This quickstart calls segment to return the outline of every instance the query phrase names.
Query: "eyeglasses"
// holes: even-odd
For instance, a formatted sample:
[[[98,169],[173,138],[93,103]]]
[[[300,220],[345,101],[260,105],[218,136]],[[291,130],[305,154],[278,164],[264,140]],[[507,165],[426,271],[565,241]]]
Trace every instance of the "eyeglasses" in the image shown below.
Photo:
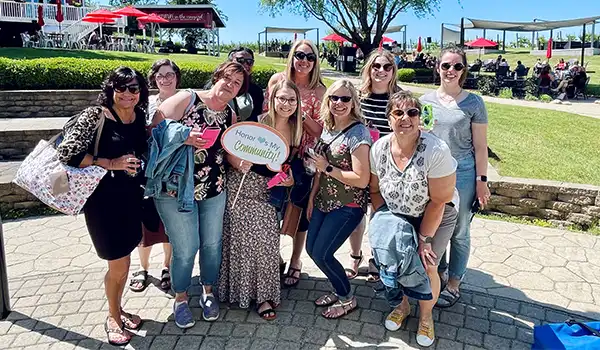
[[[406,114],[408,117],[415,118],[420,116],[421,112],[418,108],[409,108],[411,109],[404,110],[400,109],[396,109],[390,112],[390,113],[394,118],[399,119],[403,117]]]
[[[277,101],[282,104],[296,105],[297,103],[297,99],[295,98],[287,98],[280,96],[276,96]]]
[[[445,71],[449,70],[452,67],[454,67],[454,70],[457,71],[462,71],[465,67],[465,65],[461,63],[457,63],[453,65],[447,62],[440,64],[441,69]]]
[[[114,87],[114,90],[118,92],[119,93],[123,93],[127,90],[132,94],[138,94],[140,91],[140,86],[137,84],[132,84],[130,85],[123,85]]]
[[[176,76],[177,75],[173,72],[169,72],[164,75],[160,74],[159,73],[156,77],[157,82],[158,81],[165,80],[169,81],[174,79]]]
[[[294,57],[299,60],[303,60],[305,59],[309,61],[310,62],[315,62],[317,57],[316,56],[314,53],[309,53],[307,54],[303,52],[299,51],[298,51],[294,53]]]
[[[374,70],[380,70],[383,66],[383,69],[387,72],[391,71],[393,69],[393,65],[389,63],[382,65],[379,63],[373,63],[372,68]]]
[[[245,58],[240,57],[235,59],[237,63],[241,64],[245,64],[251,66],[253,65],[255,61],[254,59],[246,58]]]
[[[330,101],[335,102],[340,101],[346,103],[350,102],[352,99],[352,97],[348,96],[342,96],[330,95],[329,98]]]

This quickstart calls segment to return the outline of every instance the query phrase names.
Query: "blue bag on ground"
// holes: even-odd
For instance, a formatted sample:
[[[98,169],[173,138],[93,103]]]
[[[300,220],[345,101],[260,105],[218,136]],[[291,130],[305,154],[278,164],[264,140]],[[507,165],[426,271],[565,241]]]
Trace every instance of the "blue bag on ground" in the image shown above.
[[[568,319],[565,323],[549,324],[534,327],[534,342],[532,346],[532,350],[595,350],[600,349],[600,321],[583,323]]]

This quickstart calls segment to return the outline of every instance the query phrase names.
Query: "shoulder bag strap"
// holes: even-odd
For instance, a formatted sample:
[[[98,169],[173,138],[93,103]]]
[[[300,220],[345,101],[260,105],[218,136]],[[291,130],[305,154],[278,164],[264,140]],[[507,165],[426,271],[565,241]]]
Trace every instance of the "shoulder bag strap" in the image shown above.
[[[103,128],[105,121],[105,116],[104,111],[100,111],[100,119],[97,126],[96,134],[96,138],[94,148],[93,159],[95,160],[97,159],[99,144],[103,129]]]
[[[355,122],[345,128],[329,142],[328,141],[327,145],[330,145],[338,138],[357,125],[362,123],[358,122]]]

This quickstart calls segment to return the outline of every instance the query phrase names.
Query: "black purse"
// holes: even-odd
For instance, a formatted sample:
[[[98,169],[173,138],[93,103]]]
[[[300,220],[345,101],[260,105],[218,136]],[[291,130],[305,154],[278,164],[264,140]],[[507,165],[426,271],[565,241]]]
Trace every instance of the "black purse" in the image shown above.
[[[317,154],[326,157],[326,154],[331,144],[338,138],[344,134],[355,126],[362,123],[359,122],[355,122],[345,128],[329,142],[325,142],[321,139],[318,140],[313,150],[315,154]],[[310,155],[310,151],[309,153],[309,157]]]

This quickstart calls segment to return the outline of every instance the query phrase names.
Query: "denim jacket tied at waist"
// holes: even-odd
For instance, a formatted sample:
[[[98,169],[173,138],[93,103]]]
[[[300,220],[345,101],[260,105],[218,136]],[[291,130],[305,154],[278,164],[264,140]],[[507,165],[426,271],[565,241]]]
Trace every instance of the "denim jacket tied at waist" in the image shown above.
[[[417,234],[411,223],[403,216],[394,214],[384,205],[375,212],[369,223],[368,234],[375,261],[378,266],[382,283],[389,288],[402,288],[406,296],[425,300],[430,299],[431,291],[430,283],[424,267],[417,252]]]
[[[188,212],[192,211],[194,203],[194,184],[193,180],[194,160],[194,154],[192,146],[186,145],[184,143],[190,134],[191,128],[183,125],[176,121],[165,119],[152,130],[149,142],[150,149],[146,171],[147,182],[144,196],[150,197],[157,197],[164,190],[177,192],[178,210],[181,212]]]

